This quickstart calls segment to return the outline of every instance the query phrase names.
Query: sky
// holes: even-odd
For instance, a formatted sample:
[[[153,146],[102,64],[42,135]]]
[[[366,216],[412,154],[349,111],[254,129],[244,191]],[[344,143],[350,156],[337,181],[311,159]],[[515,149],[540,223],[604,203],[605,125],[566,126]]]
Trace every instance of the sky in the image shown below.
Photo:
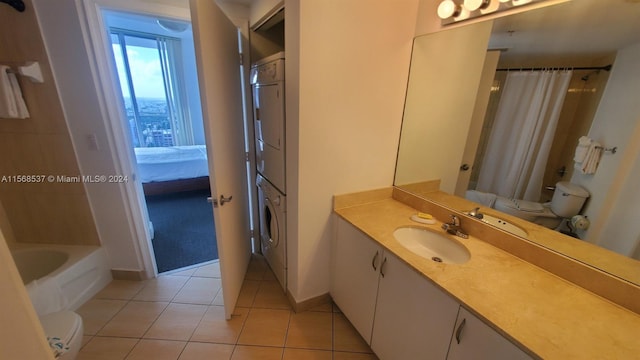
[[[134,46],[129,45],[127,48],[127,55],[131,71],[136,97],[141,98],[165,98],[164,86],[158,52],[157,48]],[[119,44],[113,44],[113,49],[120,82],[122,89],[123,97],[130,97],[129,90],[127,85],[125,69],[121,49]]]

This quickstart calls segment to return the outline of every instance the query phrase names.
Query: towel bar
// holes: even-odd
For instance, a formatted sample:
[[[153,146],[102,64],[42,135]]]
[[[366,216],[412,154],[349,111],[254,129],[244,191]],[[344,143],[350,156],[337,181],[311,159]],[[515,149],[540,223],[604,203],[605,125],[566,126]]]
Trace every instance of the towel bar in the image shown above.
[[[608,148],[600,146],[598,146],[595,148],[601,149],[605,152],[612,152],[610,153],[615,154],[617,151],[617,147]]]

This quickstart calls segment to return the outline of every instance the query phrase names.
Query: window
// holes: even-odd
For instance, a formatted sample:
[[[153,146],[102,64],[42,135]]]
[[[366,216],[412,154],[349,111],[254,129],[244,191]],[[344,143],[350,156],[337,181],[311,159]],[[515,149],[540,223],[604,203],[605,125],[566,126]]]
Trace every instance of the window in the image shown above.
[[[181,43],[179,39],[152,34],[140,33],[115,28],[110,29],[112,45],[129,127],[135,147],[161,147],[194,144],[193,130],[186,99],[186,93],[182,73]]]

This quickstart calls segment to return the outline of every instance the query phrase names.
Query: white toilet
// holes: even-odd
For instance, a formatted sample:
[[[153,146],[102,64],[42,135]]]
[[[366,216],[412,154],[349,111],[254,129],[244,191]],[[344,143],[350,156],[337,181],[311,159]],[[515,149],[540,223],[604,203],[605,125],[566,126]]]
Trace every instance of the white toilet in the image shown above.
[[[61,356],[56,359],[65,360],[74,360],[79,352],[82,343],[83,333],[83,325],[82,318],[74,312],[70,311],[60,311],[45,315],[39,318],[47,337],[51,339],[56,338],[60,340],[49,340],[53,343],[59,342],[64,349]]]
[[[588,191],[578,185],[568,182],[557,182],[553,197],[551,201],[543,204],[535,202],[497,196],[493,207],[497,210],[529,221],[555,230],[561,223],[563,219],[571,218],[579,213],[584,203],[589,196]]]

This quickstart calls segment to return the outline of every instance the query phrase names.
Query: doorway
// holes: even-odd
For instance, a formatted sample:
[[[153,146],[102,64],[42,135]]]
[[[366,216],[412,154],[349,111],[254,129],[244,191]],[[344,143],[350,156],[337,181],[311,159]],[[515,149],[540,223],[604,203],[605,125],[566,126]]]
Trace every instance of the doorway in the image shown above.
[[[136,173],[142,184],[144,218],[148,218],[151,252],[155,259],[157,272],[161,273],[204,263],[218,258],[213,211],[207,199],[210,195],[208,164],[201,107],[199,97],[192,32],[189,22],[124,12],[105,10],[103,14],[107,27],[121,94],[122,107],[125,111],[122,121],[128,132],[130,143],[137,169]]]

